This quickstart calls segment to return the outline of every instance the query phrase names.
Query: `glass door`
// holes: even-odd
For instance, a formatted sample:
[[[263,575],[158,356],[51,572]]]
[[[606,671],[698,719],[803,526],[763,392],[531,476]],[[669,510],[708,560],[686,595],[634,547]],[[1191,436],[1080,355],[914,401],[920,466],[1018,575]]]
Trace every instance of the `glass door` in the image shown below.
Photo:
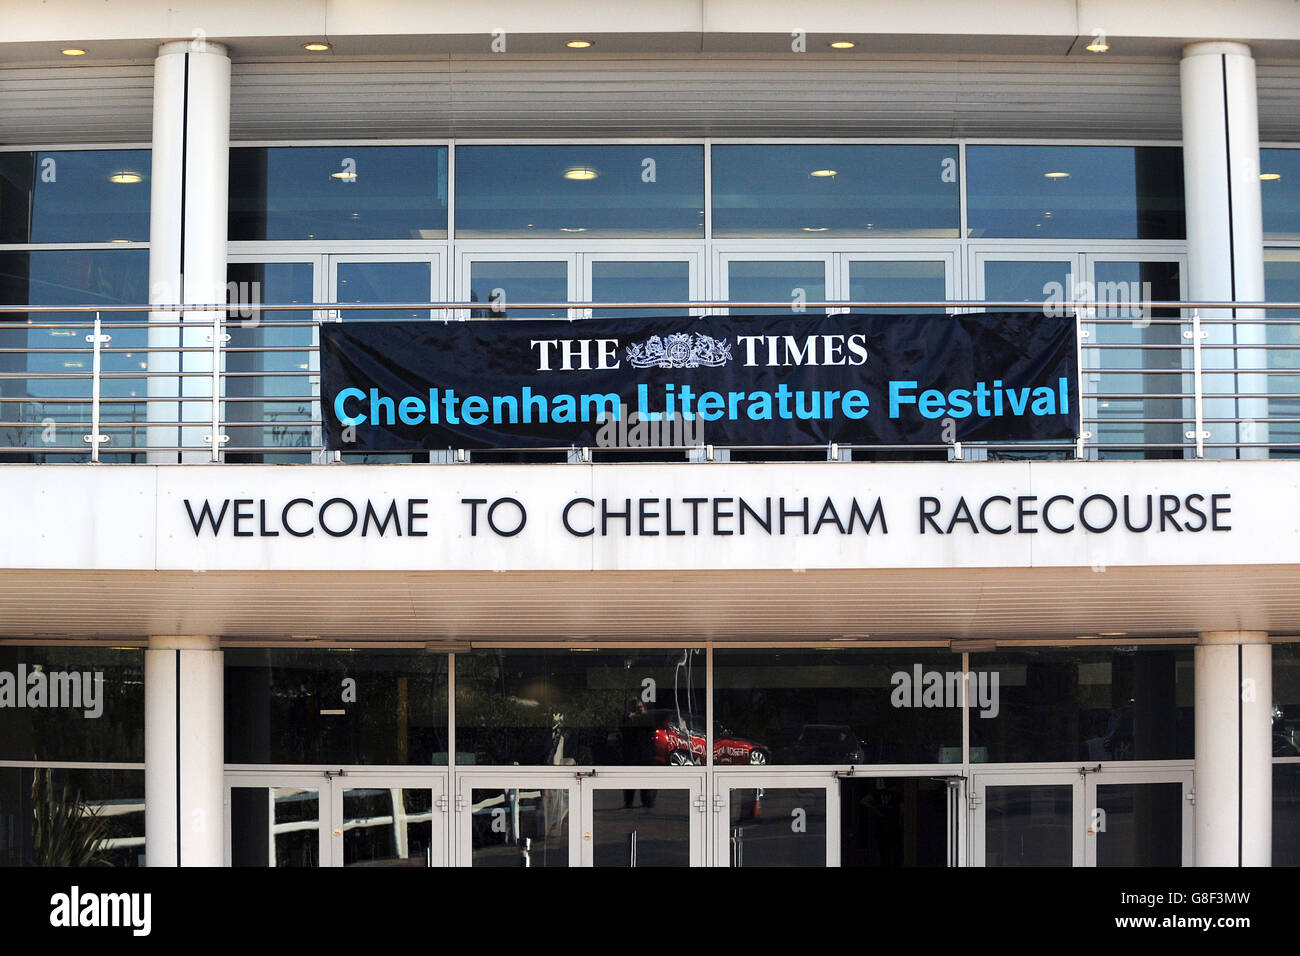
[[[971,832],[971,864],[975,866],[1006,867],[1068,867],[1084,865],[1084,791],[1082,775],[1077,770],[1040,773],[977,773],[971,779],[970,802],[973,809]]]
[[[611,773],[597,772],[581,779],[581,863],[591,867],[638,867],[661,868],[705,865],[704,835],[707,805],[703,774]]]
[[[1086,775],[1086,797],[1087,803],[1085,865],[1103,867],[1169,867],[1190,866],[1194,863],[1192,787],[1192,770],[1115,770],[1108,767]]]
[[[809,775],[746,772],[741,774],[714,774],[714,860],[716,865],[734,867],[826,867],[839,865],[839,795],[837,782],[829,774]]]
[[[701,256],[693,253],[621,252],[616,253],[581,253],[582,300],[596,302],[666,302],[701,299],[700,288]],[[691,315],[691,310],[650,308],[642,310],[618,309],[589,309],[592,318],[683,317]]]
[[[336,866],[432,867],[446,865],[446,780],[442,775],[414,774],[378,774],[350,772],[331,778],[331,858]]]
[[[961,865],[965,815],[963,808],[962,777],[926,774],[874,775],[854,773],[839,775],[838,788],[840,815],[839,842],[839,865],[846,867],[882,868],[955,867]]]
[[[328,835],[331,795],[327,779],[322,773],[249,772],[240,774],[227,774],[225,784],[226,835],[226,866],[311,867],[332,865],[331,844]]]
[[[577,310],[567,308],[510,310],[510,302],[543,302],[568,303],[577,297],[573,294],[577,289],[577,254],[565,251],[530,253],[460,251],[456,299],[484,304],[484,308],[471,310],[460,318],[515,319],[578,318]]]
[[[831,291],[838,288],[834,253],[788,253],[777,251],[767,254],[731,252],[717,252],[718,298],[734,302],[757,301],[790,302],[789,307],[732,310],[735,314],[770,315],[794,315],[808,311],[803,303],[829,300]]]
[[[455,805],[456,857],[458,866],[510,868],[519,867],[559,868],[579,865],[579,829],[575,818],[579,785],[571,772],[520,774],[486,772],[458,774]]]
[[[841,256],[839,297],[854,301],[892,301],[901,302],[943,300],[956,298],[956,255],[949,251],[930,252],[846,253]],[[913,310],[900,306],[886,311],[942,312],[942,308]],[[872,312],[882,310],[862,310]]]

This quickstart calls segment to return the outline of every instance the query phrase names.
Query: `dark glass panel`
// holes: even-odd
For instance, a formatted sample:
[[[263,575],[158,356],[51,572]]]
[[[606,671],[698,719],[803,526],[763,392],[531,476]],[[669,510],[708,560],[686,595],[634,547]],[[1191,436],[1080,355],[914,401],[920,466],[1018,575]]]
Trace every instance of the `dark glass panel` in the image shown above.
[[[924,777],[865,777],[840,779],[841,817],[841,865],[845,867],[897,868],[904,867],[943,867],[948,865],[949,851],[948,839],[956,824],[948,818],[948,785],[944,780]]]
[[[433,807],[432,791],[425,789],[368,788],[343,790],[343,866],[431,866],[433,824],[442,825],[442,811]]]
[[[731,867],[826,867],[827,817],[825,788],[770,788],[731,788],[730,793],[730,830],[728,836]]]
[[[985,865],[989,867],[1067,867],[1072,866],[1073,788],[1067,785],[1025,785],[1021,786],[988,786],[985,792]]]
[[[1264,235],[1266,239],[1300,239],[1300,149],[1291,148],[1261,149],[1261,197]]]
[[[232,787],[230,791],[231,847],[231,865],[237,867],[316,867],[320,865],[320,840],[319,825],[320,799],[318,790],[295,787]]]
[[[591,791],[592,814],[593,866],[598,867],[637,867],[642,868],[685,867],[690,865],[690,816],[692,812],[689,789],[641,790],[637,791],[596,788]]]
[[[1273,841],[1272,866],[1300,867],[1300,763],[1274,763],[1272,770],[1273,802],[1272,837]]]
[[[547,789],[540,780],[536,789],[473,789],[471,793],[472,833],[471,865],[477,867],[514,868],[525,867],[569,867],[569,791],[565,789]]]
[[[1177,867],[1182,865],[1182,784],[1175,782],[1164,783],[1097,784],[1098,831],[1097,836],[1097,865],[1101,867]]]
[[[90,150],[82,151],[0,152],[0,243],[72,243],[149,241],[151,154],[150,150]]]
[[[135,867],[144,865],[145,849],[144,772],[131,770],[0,768],[0,866],[88,866]],[[64,821],[57,829],[49,825],[60,818]],[[35,825],[38,818],[44,821],[39,829]]]

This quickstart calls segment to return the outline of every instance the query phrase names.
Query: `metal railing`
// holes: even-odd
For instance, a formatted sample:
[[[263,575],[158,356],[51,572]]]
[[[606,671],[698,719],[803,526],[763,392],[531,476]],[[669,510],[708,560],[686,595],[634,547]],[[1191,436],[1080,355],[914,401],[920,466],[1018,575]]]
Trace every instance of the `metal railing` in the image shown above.
[[[721,310],[850,311],[1044,311],[1043,302],[971,300],[805,302],[796,310],[786,301],[721,302],[697,300],[668,302],[511,302],[505,308],[481,302],[455,302],[0,306],[0,460],[120,462],[375,461],[414,460],[414,456],[327,452],[322,437],[317,329],[322,321],[369,321],[404,312],[444,322],[542,312],[562,313],[557,322],[581,320],[594,312],[641,311],[702,315]],[[1072,301],[1048,304],[1075,315],[1080,334],[1082,427],[1074,442],[722,447],[671,444],[585,449],[567,447],[433,452],[418,459],[448,461],[519,459],[585,461],[647,451],[703,460],[796,456],[976,459],[994,457],[1164,458],[1300,457],[1300,302],[1136,301]]]

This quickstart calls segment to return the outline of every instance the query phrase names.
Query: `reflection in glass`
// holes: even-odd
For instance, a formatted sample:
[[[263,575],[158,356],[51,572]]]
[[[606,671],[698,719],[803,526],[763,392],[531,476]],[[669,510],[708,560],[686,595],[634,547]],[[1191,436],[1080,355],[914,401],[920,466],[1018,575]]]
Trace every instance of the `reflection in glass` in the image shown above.
[[[456,158],[456,238],[591,238],[615,236],[682,237],[704,238],[703,153],[702,145],[584,145],[460,146]]]
[[[0,760],[98,761],[142,762],[144,758],[144,652],[142,648],[70,647],[4,645],[0,647],[0,671],[13,676],[16,686],[25,686],[30,696],[38,685],[37,672],[45,673],[46,706],[0,706]],[[59,706],[51,706],[57,696]]]
[[[988,260],[984,262],[984,299],[992,301],[1026,302],[1040,311],[1049,297],[1055,292],[1057,302],[1069,297],[1074,287],[1073,262],[1065,260],[1026,260]]]
[[[1264,312],[1267,319],[1290,319],[1289,323],[1264,326],[1267,344],[1273,347],[1262,353],[1254,352],[1244,354],[1266,356],[1267,368],[1286,371],[1266,376],[1269,393],[1300,395],[1300,310],[1271,309]],[[1266,249],[1264,254],[1265,284],[1265,298],[1269,301],[1300,301],[1300,249]],[[1270,421],[1268,425],[1268,440],[1290,443],[1290,447],[1274,447],[1268,450],[1271,458],[1300,458],[1300,399],[1278,397],[1268,399],[1269,419],[1288,418],[1296,421]]]
[[[37,152],[0,152],[0,243],[136,242],[149,240],[151,150],[59,150]]]
[[[841,804],[841,865],[845,867],[942,867],[947,866],[950,848],[948,841],[954,830],[949,816],[949,791],[946,781],[922,777],[863,777],[841,779],[839,783]]]
[[[973,145],[967,147],[968,238],[1070,238],[1185,239],[1183,165],[1180,147]]]
[[[273,649],[229,648],[225,653],[225,739],[227,763],[443,765],[447,764],[448,657],[419,650]]]
[[[937,260],[854,260],[849,262],[849,298],[854,301],[941,301],[947,299],[946,262]],[[918,309],[905,311],[921,313],[937,313],[943,309]]]
[[[1272,866],[1300,867],[1300,763],[1274,763],[1272,770],[1273,813],[1272,818]]]
[[[386,303],[431,301],[431,267],[429,261],[379,262],[343,261],[336,265],[336,301],[340,303]],[[428,310],[401,311],[383,310],[347,309],[344,314],[346,322],[369,319],[382,320],[427,319],[431,316]]]
[[[313,147],[237,147],[230,150],[229,240],[437,239],[446,237],[447,209],[447,148],[439,146],[345,146]]]
[[[1132,304],[1143,299],[1172,300],[1181,299],[1180,264],[1176,262],[1142,261],[1097,261],[1094,266],[1094,294],[1097,301],[1111,304],[1097,310],[1097,318],[1130,320],[1122,323],[1093,325],[1096,343],[1109,346],[1130,345],[1134,348],[1103,348],[1084,352],[1088,368],[1104,370],[1097,377],[1096,440],[1101,443],[1163,445],[1167,447],[1102,452],[1106,458],[1183,458],[1185,404],[1182,398],[1134,398],[1128,396],[1190,393],[1193,389],[1190,373],[1179,374],[1191,356],[1184,354],[1181,324],[1148,323],[1148,318],[1178,319],[1178,309],[1144,310]],[[1104,369],[1147,369],[1147,372],[1108,372]]]
[[[1264,239],[1300,239],[1300,149],[1290,148],[1260,150],[1261,197]]]
[[[232,787],[230,791],[231,847],[231,864],[237,867],[316,867],[320,865],[319,794],[318,790],[293,787]]]
[[[132,867],[145,865],[144,771],[131,770],[0,768],[0,866],[97,866]],[[55,816],[67,816],[61,839],[49,839],[48,821]],[[48,824],[39,829],[34,825],[38,817]]]
[[[471,790],[472,838],[471,866],[478,867],[569,867],[569,793],[567,789],[476,789]]]
[[[988,688],[997,677],[996,711],[972,708],[970,723],[972,762],[1089,761],[1191,759],[1193,755],[1193,664],[1191,647],[1131,646],[1107,648],[1044,648],[971,655],[969,668]],[[1131,518],[1140,525],[1145,519],[1145,496],[1139,496]]]
[[[38,315],[5,312],[0,320],[0,349],[27,350],[0,353],[0,371],[21,377],[0,379],[0,420],[17,424],[0,427],[0,446],[33,448],[31,452],[0,456],[0,460],[52,461],[69,462],[88,459],[83,438],[91,422],[93,355],[86,338],[93,326],[94,314],[86,312]],[[0,303],[42,305],[124,305],[148,301],[148,250],[117,250],[59,250],[0,253]],[[101,432],[110,437],[100,457],[105,462],[133,461],[135,454],[114,454],[112,449],[145,445],[145,378],[132,376],[148,367],[148,355],[139,351],[147,343],[147,328],[124,328],[148,322],[144,314],[103,313],[104,332],[113,338],[102,350]],[[80,450],[42,454],[41,448],[53,447]],[[29,329],[28,322],[57,327]],[[47,418],[59,423],[53,430],[44,425]]]
[[[590,263],[592,289],[591,300],[598,302],[627,302],[686,301],[690,299],[689,263],[685,261],[641,261],[595,260]],[[641,310],[619,309],[593,309],[593,318],[625,318],[683,316],[688,315],[688,310],[652,309]]]
[[[729,795],[730,817],[729,845],[731,867],[768,867],[779,866],[824,867],[826,863],[827,819],[825,788],[732,788]]]
[[[725,145],[712,146],[713,236],[720,238],[779,237],[958,237],[960,220],[957,146],[951,145]]]
[[[1104,867],[1177,867],[1182,865],[1182,785],[1178,782],[1097,785],[1097,865]]]
[[[730,310],[737,315],[781,315],[804,311],[814,314],[824,314],[824,309],[803,310],[802,303],[810,301],[826,301],[826,263],[819,260],[733,260],[728,263],[728,300],[735,302],[758,301],[788,301],[792,305],[788,308],[747,308]]]
[[[470,301],[489,303],[491,308],[473,310],[472,317],[492,319],[511,318],[531,319],[552,318],[567,318],[568,310],[564,308],[545,310],[536,309],[509,311],[509,302],[565,302],[569,301],[568,264],[565,260],[541,261],[484,261],[472,262]]]
[[[714,756],[731,739],[765,753],[763,761],[782,765],[801,764],[932,763],[961,762],[961,705],[917,707],[911,693],[894,700],[904,680],[910,686],[917,674],[954,672],[960,680],[961,658],[948,651],[868,649],[838,650],[735,650],[720,648],[714,651],[715,718],[720,728]],[[735,763],[752,763],[741,756]]]
[[[441,812],[434,809],[431,789],[348,789],[343,791],[343,866],[434,866],[432,843],[434,821],[441,823]]]
[[[582,649],[529,650],[495,649],[457,655],[456,695],[457,735],[458,762],[498,765],[595,765],[662,766],[704,763],[705,663],[703,650]]]
[[[231,339],[225,352],[224,415],[230,440],[225,452],[225,461],[235,463],[308,461],[315,440],[312,426],[303,423],[319,419],[318,384],[317,328],[310,309],[261,313],[247,307],[231,314],[232,322],[226,326]],[[248,307],[257,303],[312,303],[314,299],[314,265],[310,262],[277,262],[269,263],[230,263],[227,268],[228,300]],[[283,448],[283,452],[239,451],[243,448]],[[259,422],[245,426],[238,422]]]
[[[985,791],[985,865],[989,867],[1034,867],[1039,866],[1070,867],[1073,862],[1073,788],[1068,785],[1034,785],[1030,786],[988,786]]]
[[[685,867],[690,865],[690,791],[685,789],[667,789],[634,791],[596,788],[591,791],[592,816],[593,865],[597,867]],[[628,796],[640,793],[638,798]]]

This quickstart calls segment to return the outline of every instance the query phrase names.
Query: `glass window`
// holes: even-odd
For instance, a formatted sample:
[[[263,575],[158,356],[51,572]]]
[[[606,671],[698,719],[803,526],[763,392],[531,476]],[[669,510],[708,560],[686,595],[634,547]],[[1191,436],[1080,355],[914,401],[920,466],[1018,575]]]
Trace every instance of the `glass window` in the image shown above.
[[[441,239],[447,235],[447,148],[436,146],[368,147],[347,145],[322,147],[241,147],[230,149],[229,240],[320,239]]]
[[[849,299],[856,301],[941,301],[947,299],[946,262],[938,260],[873,260],[849,260]],[[940,313],[944,309],[918,309],[906,311],[920,313]]]
[[[1271,309],[1265,312],[1265,317],[1271,319],[1292,319],[1290,323],[1265,325],[1267,343],[1272,347],[1266,353],[1268,368],[1281,371],[1267,375],[1268,391],[1278,394],[1300,394],[1300,310]],[[1264,251],[1265,297],[1268,301],[1300,301],[1300,249],[1276,248]],[[1300,457],[1300,422],[1270,421],[1268,431],[1269,440],[1289,443],[1289,447],[1270,448],[1270,457]],[[1300,420],[1300,400],[1289,398],[1269,398],[1268,411],[1270,419],[1287,418]]]
[[[132,648],[30,646],[0,645],[0,760],[27,760],[143,762],[144,756],[144,724],[143,649]]]
[[[371,650],[341,649],[282,650],[240,648],[225,651],[225,744],[228,763],[446,765],[448,754],[447,656],[414,650],[387,649]]]
[[[690,297],[690,264],[685,261],[650,261],[594,260],[590,263],[591,275],[591,300],[598,302],[620,302],[688,301]],[[689,313],[684,309],[650,309],[642,310],[620,309],[594,309],[591,316],[595,318],[683,317]]]
[[[1273,805],[1272,833],[1273,837],[1272,866],[1300,867],[1300,763],[1275,763],[1272,769]]]
[[[775,308],[741,309],[732,310],[733,314],[758,315],[780,315],[800,311],[801,303],[812,301],[826,301],[826,263],[822,260],[737,260],[727,263],[728,287],[728,300],[735,302],[760,301],[790,301],[791,307],[784,309]],[[825,309],[813,309],[813,314],[824,314]]]
[[[971,145],[967,148],[968,234],[970,238],[1080,238],[1185,239],[1183,168],[1180,147]]]
[[[497,238],[704,237],[704,204],[703,146],[649,144],[645,145],[494,146],[458,146],[456,157],[456,238],[493,237]]]
[[[970,655],[971,687],[970,741],[972,762],[1093,761],[1185,759],[1193,758],[1193,655],[1190,647],[1143,646],[1088,649],[1043,648]]]
[[[52,461],[72,461],[84,456],[91,415],[93,356],[85,339],[95,316],[85,312],[38,315],[5,312],[0,320],[0,348],[26,350],[0,354],[0,370],[9,373],[28,373],[33,377],[0,379],[0,429],[0,446],[31,446],[38,461],[41,448],[79,449],[51,454]],[[148,252],[144,250],[59,250],[0,253],[0,302],[8,304],[53,305],[96,304],[140,304],[148,301]],[[102,431],[109,436],[101,461],[130,460],[129,456],[113,456],[113,448],[145,445],[143,429],[134,426],[145,421],[145,379],[128,375],[147,368],[147,354],[137,351],[147,343],[147,328],[105,329],[112,337],[102,352]],[[145,314],[103,313],[104,324],[141,325],[148,320]],[[28,321],[38,325],[56,328],[29,328]]]
[[[788,237],[958,237],[960,226],[960,186],[958,180],[958,147],[954,145],[717,145],[712,148],[713,236],[719,238]]]
[[[1300,643],[1273,644],[1273,713],[1272,717],[1273,755],[1277,757],[1300,757]]]
[[[0,768],[0,866],[84,867],[89,866],[135,867],[145,865],[144,771],[132,770],[21,768]],[[56,831],[49,823],[59,819],[63,821]]]
[[[1300,149],[1262,149],[1261,154],[1261,195],[1264,235],[1266,239],[1300,239]]]
[[[471,790],[471,866],[500,868],[545,867],[560,868],[570,866],[569,853],[570,806],[568,789],[543,787],[540,783],[527,789],[475,788]]]
[[[427,261],[344,261],[337,264],[337,302],[344,303],[422,302],[431,300],[431,264]],[[391,321],[430,318],[430,312],[426,310],[413,311],[349,309],[343,313],[346,320],[374,319]]]
[[[941,687],[960,681],[961,657],[946,650],[718,650],[714,652],[714,702],[718,736],[715,742],[715,763],[837,764],[841,765],[960,762],[962,741],[960,698],[951,696],[923,697],[925,682],[936,679]],[[761,761],[750,755],[767,752]]]
[[[705,720],[705,658],[703,650],[570,649],[540,650],[499,649],[456,656],[457,762],[498,765],[621,765],[642,766],[703,764],[706,755]]]
[[[494,307],[471,312],[474,318],[513,318],[531,319],[568,317],[568,310],[563,308],[548,310],[517,310],[511,314],[508,306],[510,302],[569,302],[569,265],[567,260],[521,261],[478,260],[470,264],[470,301],[489,303]]]
[[[113,242],[149,241],[151,154],[150,150],[94,150],[82,151],[0,152],[0,243]]]

